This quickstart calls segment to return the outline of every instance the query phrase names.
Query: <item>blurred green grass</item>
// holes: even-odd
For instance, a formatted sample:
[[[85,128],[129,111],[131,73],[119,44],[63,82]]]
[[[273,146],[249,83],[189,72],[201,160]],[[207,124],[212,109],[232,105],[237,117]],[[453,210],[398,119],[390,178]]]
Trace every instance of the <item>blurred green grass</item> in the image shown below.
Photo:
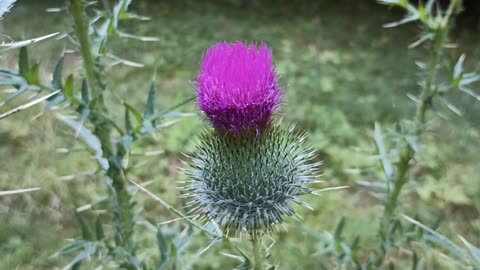
[[[369,193],[355,184],[355,180],[377,180],[379,167],[374,158],[373,123],[379,121],[388,127],[400,119],[411,117],[414,104],[405,96],[405,92],[416,93],[418,75],[413,60],[423,57],[422,50],[407,50],[408,46],[420,32],[414,25],[385,30],[381,25],[399,18],[401,13],[364,0],[346,3],[340,1],[294,2],[253,1],[249,4],[243,1],[179,1],[169,2],[137,1],[133,10],[151,17],[152,21],[131,23],[123,26],[127,31],[160,38],[159,42],[143,43],[138,41],[112,39],[110,44],[115,55],[145,64],[145,68],[114,66],[106,72],[109,89],[107,99],[120,120],[123,114],[120,100],[125,100],[139,108],[144,104],[149,82],[156,67],[159,92],[156,103],[158,109],[166,108],[192,95],[194,90],[191,82],[195,79],[203,52],[212,44],[221,40],[233,41],[238,40],[265,42],[272,47],[286,97],[282,113],[283,121],[296,123],[298,129],[306,129],[311,144],[318,150],[320,160],[324,160],[323,177],[331,185],[351,185],[350,190],[303,198],[315,207],[315,212],[300,210],[305,219],[301,222],[290,220],[288,233],[281,232],[276,235],[275,258],[281,258],[281,269],[313,269],[326,259],[315,254],[320,245],[316,237],[325,230],[333,231],[342,216],[347,218],[346,236],[361,235],[362,246],[373,247],[381,206]],[[97,176],[81,175],[94,169],[95,165],[69,131],[55,119],[55,112],[35,118],[42,108],[37,107],[2,121],[0,128],[0,190],[28,187],[42,187],[41,191],[18,196],[1,197],[0,202],[0,269],[51,269],[65,264],[65,258],[52,257],[77,231],[72,209],[94,201],[107,192]],[[403,198],[405,213],[432,219],[439,215],[446,215],[441,229],[448,235],[462,234],[474,244],[480,244],[480,184],[478,176],[480,111],[479,104],[460,96],[453,101],[466,113],[463,119],[440,108],[449,121],[438,119],[433,122],[421,155],[421,163],[413,169],[413,178]],[[183,178],[177,169],[182,152],[190,152],[193,148],[193,139],[205,123],[191,102],[180,110],[196,114],[140,142],[133,152],[164,150],[162,155],[153,157],[131,156],[131,175],[142,181],[153,181],[148,188],[176,206],[181,203],[176,197],[175,182]],[[15,39],[37,36],[67,29],[70,23],[64,13],[46,13],[45,8],[55,6],[58,2],[21,1],[7,16],[0,31]],[[455,34],[461,46],[452,52],[452,59],[466,50],[471,67],[480,67],[479,38],[474,28],[459,27]],[[42,70],[51,71],[67,41],[50,41],[31,47],[31,56],[41,62]],[[153,224],[171,219],[171,215],[143,194],[136,194],[145,216]],[[224,269],[225,258],[219,259],[215,249],[202,256],[194,269]],[[79,74],[78,55],[67,54],[68,71]],[[2,57],[2,66],[15,67],[15,53]],[[56,153],[57,148],[78,149],[70,154]],[[144,238],[144,244],[156,249],[154,242]],[[52,75],[46,71],[43,76],[47,82]]]

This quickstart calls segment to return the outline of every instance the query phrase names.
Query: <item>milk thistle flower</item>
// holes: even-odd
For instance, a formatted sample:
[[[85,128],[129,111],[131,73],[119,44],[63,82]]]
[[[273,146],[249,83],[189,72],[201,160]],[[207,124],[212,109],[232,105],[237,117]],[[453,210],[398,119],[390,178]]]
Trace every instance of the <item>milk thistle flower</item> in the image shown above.
[[[206,115],[214,127],[226,133],[232,133],[238,135],[247,131],[253,130],[258,133],[267,127],[274,112],[278,109],[281,100],[280,89],[278,85],[278,78],[272,60],[272,51],[264,44],[259,46],[245,44],[238,42],[231,44],[224,42],[220,42],[209,49],[204,57],[200,73],[197,79],[198,106]]]
[[[249,45],[238,42],[232,44],[221,42],[209,49],[204,57],[197,83],[198,105],[213,126],[199,137],[197,148],[186,171],[189,180],[184,188],[187,192],[185,196],[190,200],[187,205],[198,218],[217,223],[225,232],[245,230],[250,233],[257,231],[269,231],[277,224],[281,224],[286,216],[297,216],[290,202],[309,206],[297,197],[303,194],[314,193],[307,185],[313,183],[317,174],[319,163],[313,163],[314,153],[311,149],[304,147],[305,135],[294,132],[293,128],[284,129],[274,122],[272,116],[279,107],[281,96],[277,75],[272,60],[271,50],[265,45]]]

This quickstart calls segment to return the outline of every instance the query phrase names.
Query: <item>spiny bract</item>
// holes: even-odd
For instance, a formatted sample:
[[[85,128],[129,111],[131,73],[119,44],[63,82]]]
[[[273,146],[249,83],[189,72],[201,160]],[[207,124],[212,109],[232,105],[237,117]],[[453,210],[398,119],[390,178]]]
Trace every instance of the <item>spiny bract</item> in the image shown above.
[[[260,135],[252,134],[241,136],[225,136],[213,130],[208,131],[200,136],[196,152],[185,172],[190,179],[184,188],[188,193],[184,196],[191,199],[187,206],[191,208],[190,212],[196,214],[197,218],[215,222],[227,233],[231,230],[238,231],[245,229],[249,232],[256,230],[270,230],[277,224],[282,223],[285,216],[292,216],[296,215],[290,204],[292,201],[301,205],[307,205],[296,196],[313,192],[307,185],[314,181],[319,163],[311,163],[314,152],[303,146],[304,136],[293,132],[293,128],[285,130],[273,125],[268,131]]]

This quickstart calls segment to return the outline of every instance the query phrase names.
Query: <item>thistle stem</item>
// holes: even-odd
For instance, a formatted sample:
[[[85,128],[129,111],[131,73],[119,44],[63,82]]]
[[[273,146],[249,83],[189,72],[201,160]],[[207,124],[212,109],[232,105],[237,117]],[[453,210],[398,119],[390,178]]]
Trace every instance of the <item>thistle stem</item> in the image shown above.
[[[261,234],[260,232],[255,231],[250,234],[251,238],[252,246],[253,270],[263,270],[264,258],[265,256],[262,243]]]
[[[422,135],[426,122],[426,113],[431,104],[433,98],[437,93],[437,87],[434,85],[437,80],[440,63],[443,54],[443,50],[448,39],[452,14],[460,7],[461,0],[451,0],[448,10],[441,21],[434,30],[435,34],[433,41],[430,61],[427,72],[427,77],[423,85],[421,93],[417,105],[414,119],[415,127],[414,135],[418,137]],[[393,183],[393,188],[389,191],[380,229],[388,244],[392,240],[393,236],[390,227],[395,217],[395,213],[398,205],[399,197],[404,186],[408,180],[409,163],[414,157],[414,150],[410,144],[405,142],[400,152],[400,158],[396,165],[396,174],[392,177],[388,181]],[[379,261],[380,264],[387,252],[382,245],[382,260]]]
[[[130,202],[132,198],[126,189],[125,181],[121,164],[125,153],[119,147],[115,147],[111,137],[113,133],[114,128],[111,122],[107,116],[109,112],[104,102],[103,95],[104,87],[101,81],[101,76],[99,71],[96,66],[96,56],[92,48],[92,44],[88,33],[89,25],[88,17],[85,14],[85,4],[80,0],[70,0],[69,10],[74,22],[74,30],[79,42],[80,50],[83,61],[83,67],[85,71],[85,76],[92,93],[92,101],[88,105],[90,109],[89,119],[92,123],[94,127],[93,132],[100,142],[104,157],[108,160],[108,169],[105,176],[105,181],[110,191],[113,204],[113,213],[116,231],[115,238],[115,242],[117,246],[125,247],[129,250],[130,237],[133,231],[133,215]]]
[[[450,19],[454,7],[458,6],[459,0],[455,0],[450,3],[448,11],[444,18],[443,22],[436,30],[437,32],[433,41],[433,45],[431,59],[427,73],[427,78],[423,86],[417,106],[414,121],[416,127],[415,132],[415,136],[420,136],[423,132],[426,121],[426,113],[429,106],[431,105],[432,99],[437,93],[437,89],[434,84],[437,79],[439,68],[439,63],[443,54],[443,49],[447,41]],[[408,172],[408,164],[413,157],[414,152],[410,144],[405,143],[401,152],[400,160],[396,165],[397,173],[395,177],[391,180],[394,184],[393,190],[389,193],[388,200],[385,209],[384,217],[389,221],[393,216],[397,206],[398,198],[404,185],[408,179],[406,176]]]

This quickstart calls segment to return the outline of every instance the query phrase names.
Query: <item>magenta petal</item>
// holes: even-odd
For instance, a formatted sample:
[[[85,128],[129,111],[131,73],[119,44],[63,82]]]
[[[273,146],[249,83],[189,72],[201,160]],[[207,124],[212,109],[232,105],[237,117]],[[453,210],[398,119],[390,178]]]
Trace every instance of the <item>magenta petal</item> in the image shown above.
[[[272,51],[265,45],[248,45],[238,42],[231,44],[224,42],[220,42],[210,48],[203,59],[200,73],[197,79],[198,106],[205,114],[215,128],[227,133],[241,134],[253,130],[259,132],[267,126],[274,111],[278,109],[281,99],[280,89],[278,85],[278,78],[272,59]]]

